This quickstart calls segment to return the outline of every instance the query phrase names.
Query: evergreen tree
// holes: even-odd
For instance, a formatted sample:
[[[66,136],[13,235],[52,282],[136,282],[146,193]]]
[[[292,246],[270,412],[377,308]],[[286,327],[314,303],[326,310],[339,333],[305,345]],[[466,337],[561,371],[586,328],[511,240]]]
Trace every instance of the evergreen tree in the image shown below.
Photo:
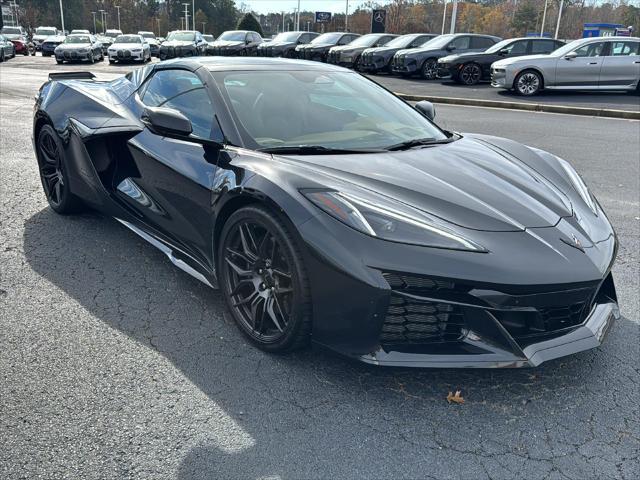
[[[237,29],[242,30],[248,30],[257,32],[261,35],[263,34],[261,26],[257,20],[252,14],[248,12],[241,19],[238,23]]]

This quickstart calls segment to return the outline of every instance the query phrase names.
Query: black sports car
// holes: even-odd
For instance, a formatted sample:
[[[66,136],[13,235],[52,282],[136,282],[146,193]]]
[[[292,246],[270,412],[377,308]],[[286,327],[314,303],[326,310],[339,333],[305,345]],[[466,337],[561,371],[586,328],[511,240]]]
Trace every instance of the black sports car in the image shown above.
[[[279,34],[269,42],[264,42],[257,46],[256,56],[295,58],[296,56],[295,49],[297,45],[306,44],[310,43],[312,40],[319,36],[319,34],[314,32],[296,31],[292,31],[288,32],[283,32]]]
[[[301,44],[295,47],[296,58],[325,62],[327,61],[328,53],[331,48],[336,46],[347,45],[360,36],[361,35],[355,33],[333,32],[327,32],[315,38],[308,44]]]
[[[395,38],[383,46],[366,49],[361,55],[360,70],[374,74],[382,71],[391,72],[391,64],[394,54],[403,49],[409,49],[419,47],[438,35],[432,34],[424,34],[417,33],[404,35]]]
[[[438,59],[438,77],[450,77],[456,82],[468,85],[474,85],[482,81],[490,81],[491,75],[491,64],[502,59],[527,55],[548,54],[562,46],[564,42],[555,39],[526,37],[504,40],[500,41],[483,52],[472,52],[449,55]]]
[[[546,360],[598,346],[619,313],[611,271],[618,239],[603,211],[570,163],[551,154],[501,138],[445,132],[432,122],[433,106],[421,102],[414,108],[365,77],[337,66],[283,59],[241,58],[196,58],[150,64],[111,82],[96,82],[86,73],[58,73],[42,86],[36,99],[33,136],[43,187],[51,208],[64,215],[90,206],[113,217],[165,253],[175,265],[206,284],[220,288],[239,327],[254,344],[268,351],[287,351],[314,342],[372,364],[441,367],[532,367]]]

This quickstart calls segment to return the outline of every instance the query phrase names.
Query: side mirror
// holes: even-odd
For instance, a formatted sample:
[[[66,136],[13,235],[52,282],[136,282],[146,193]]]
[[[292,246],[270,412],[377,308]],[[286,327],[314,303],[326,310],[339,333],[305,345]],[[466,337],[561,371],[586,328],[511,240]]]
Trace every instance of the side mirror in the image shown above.
[[[422,114],[432,121],[434,120],[436,112],[435,111],[435,106],[431,102],[427,101],[420,101],[415,104],[415,109]]]
[[[501,49],[498,53],[499,55],[504,56],[508,55],[509,54],[509,50],[507,49]]]
[[[142,122],[153,132],[160,135],[171,136],[179,136],[188,137],[192,132],[192,126],[191,121],[180,112],[173,109],[161,107],[146,107],[143,112],[141,118]]]
[[[578,57],[578,54],[574,51],[567,53],[564,57],[565,59],[570,60],[574,59]]]
[[[448,45],[446,48],[447,51],[452,51],[456,50],[456,46],[454,45]]]

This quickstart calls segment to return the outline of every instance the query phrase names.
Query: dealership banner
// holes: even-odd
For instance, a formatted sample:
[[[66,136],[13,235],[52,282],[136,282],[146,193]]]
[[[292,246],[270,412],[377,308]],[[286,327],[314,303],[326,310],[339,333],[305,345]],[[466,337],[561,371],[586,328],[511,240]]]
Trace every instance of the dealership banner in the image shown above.
[[[329,23],[331,20],[332,15],[331,12],[315,12],[315,23]]]
[[[386,10],[380,9],[376,9],[372,11],[371,24],[371,33],[384,33],[385,31],[386,14]]]

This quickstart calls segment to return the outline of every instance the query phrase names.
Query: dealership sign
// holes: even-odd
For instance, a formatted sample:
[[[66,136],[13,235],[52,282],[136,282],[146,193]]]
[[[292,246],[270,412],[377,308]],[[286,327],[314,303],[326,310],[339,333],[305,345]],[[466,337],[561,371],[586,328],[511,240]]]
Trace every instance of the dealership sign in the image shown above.
[[[331,12],[315,12],[315,23],[329,23],[331,20],[332,15]]]
[[[371,33],[384,33],[385,31],[386,14],[386,10],[378,9],[372,10],[371,25]]]

